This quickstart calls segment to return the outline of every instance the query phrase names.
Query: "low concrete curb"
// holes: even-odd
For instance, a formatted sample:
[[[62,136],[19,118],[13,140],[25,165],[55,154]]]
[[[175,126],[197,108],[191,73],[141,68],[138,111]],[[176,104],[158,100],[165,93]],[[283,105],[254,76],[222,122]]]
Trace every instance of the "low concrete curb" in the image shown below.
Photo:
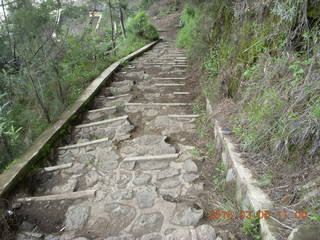
[[[112,64],[103,72],[87,87],[83,93],[75,103],[63,113],[57,122],[56,122],[43,133],[37,139],[27,152],[18,159],[13,162],[11,166],[0,175],[0,198],[4,197],[19,181],[23,179],[28,172],[29,167],[36,163],[39,159],[47,154],[51,148],[51,145],[59,138],[61,134],[69,124],[73,120],[82,112],[84,111],[90,102],[97,94],[101,88],[105,85],[107,81],[118,68],[124,63],[131,60],[136,57],[149,50],[161,40],[159,40],[151,43],[125,57]]]
[[[221,150],[221,158],[225,167],[226,175],[225,191],[229,198],[234,199],[234,202],[238,205],[240,209],[247,210],[251,210],[255,212],[266,210],[273,212],[273,204],[266,193],[262,191],[262,189],[257,186],[257,182],[254,178],[250,170],[244,164],[244,160],[237,149],[237,145],[232,142],[228,132],[225,131],[217,120],[212,119],[212,124],[214,125],[215,139],[217,150]],[[281,229],[278,223],[277,223],[271,219],[260,218],[260,224],[261,232],[263,240],[274,240],[279,239],[278,234]],[[212,115],[212,107],[208,99],[206,99],[207,104],[206,108],[209,115]]]

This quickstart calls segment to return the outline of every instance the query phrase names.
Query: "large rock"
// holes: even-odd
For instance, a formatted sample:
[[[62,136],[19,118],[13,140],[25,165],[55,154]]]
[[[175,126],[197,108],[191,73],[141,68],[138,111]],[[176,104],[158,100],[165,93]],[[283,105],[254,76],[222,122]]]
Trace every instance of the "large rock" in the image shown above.
[[[157,233],[149,233],[151,234],[147,234],[141,237],[141,240],[161,240],[163,239],[161,234]]]
[[[191,236],[190,231],[185,229],[174,229],[173,231],[166,236],[166,240],[193,240]],[[203,240],[201,239],[200,239],[198,240]]]
[[[187,182],[190,183],[199,178],[199,175],[195,173],[187,173],[183,175],[183,179]]]
[[[155,199],[157,198],[157,194],[154,188],[150,188],[144,187],[146,188],[138,189],[136,195],[136,196],[138,203],[139,208],[149,208],[153,206],[154,204]]]
[[[139,236],[150,233],[155,232],[159,232],[161,229],[163,221],[163,217],[161,213],[157,212],[152,213],[144,214],[143,214],[138,217],[133,224],[132,228],[131,230],[134,235]]]
[[[84,155],[80,155],[78,159],[79,159],[79,162],[87,164],[92,163],[93,163],[95,159],[94,155],[88,154],[82,154]]]
[[[118,174],[116,182],[118,186],[118,188],[126,188],[128,183],[132,180],[133,176],[132,177],[132,173],[128,172],[120,171],[119,176]]]
[[[189,173],[193,173],[198,171],[198,168],[196,164],[190,159],[189,159],[185,161],[183,165],[184,170]]]
[[[109,235],[116,235],[127,227],[134,219],[136,215],[136,211],[135,208],[130,206],[116,203],[111,203],[113,204],[108,204],[105,206],[105,210],[107,213],[108,224],[109,228],[107,230]]]
[[[131,142],[126,146],[120,149],[121,154],[124,156],[136,156],[151,155],[172,154],[176,153],[176,149],[172,146],[169,144],[165,142],[165,137],[164,137],[160,135],[146,135],[137,138]]]
[[[196,209],[186,204],[177,204],[171,221],[173,224],[180,225],[184,226],[197,225],[199,221],[203,216],[203,210],[201,209]]]
[[[145,170],[155,170],[167,168],[169,165],[169,161],[167,160],[150,160],[148,161],[143,161],[139,162],[139,165],[140,169]]]
[[[141,174],[137,174],[134,179],[133,182],[136,185],[143,185],[149,183],[151,179],[151,175],[150,174],[142,173]]]
[[[51,194],[60,194],[65,193],[72,192],[76,189],[78,182],[79,181],[75,178],[70,178],[65,184],[61,185],[54,186],[51,191]]]
[[[101,171],[105,172],[113,170],[117,168],[119,164],[118,161],[119,157],[120,159],[119,155],[114,152],[115,151],[106,152],[102,150],[98,154],[98,160],[97,167],[102,170]]]
[[[178,179],[168,179],[162,183],[161,182],[161,186],[160,184],[161,188],[168,189],[175,188],[181,184],[180,180]]]
[[[174,177],[179,175],[180,173],[181,172],[177,169],[173,168],[169,168],[169,169],[164,170],[158,173],[158,177],[157,178],[158,180],[162,180],[168,178]]]
[[[110,237],[109,237],[103,240],[135,240],[137,239],[133,236],[129,234],[125,234],[125,235]]]
[[[202,225],[196,228],[196,234],[197,232],[198,239],[205,240],[214,240],[216,239],[216,235],[215,231],[213,227],[209,225]]]
[[[81,230],[85,225],[89,217],[90,211],[90,207],[84,206],[72,206],[68,208],[66,215],[65,226],[66,230]]]

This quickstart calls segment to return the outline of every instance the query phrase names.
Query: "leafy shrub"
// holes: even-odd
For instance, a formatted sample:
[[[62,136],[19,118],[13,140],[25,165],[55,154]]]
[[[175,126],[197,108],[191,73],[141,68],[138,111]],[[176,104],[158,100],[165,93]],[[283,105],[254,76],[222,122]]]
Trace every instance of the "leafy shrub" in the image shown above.
[[[260,232],[260,225],[259,220],[260,218],[255,214],[256,215],[248,219],[245,219],[243,223],[242,231],[247,235],[252,237],[257,240],[263,239],[262,238]]]
[[[140,12],[134,16],[128,24],[127,29],[128,33],[133,35],[135,37],[146,40],[155,40],[159,38],[159,34],[155,27],[150,23],[148,17],[145,12],[142,11]]]
[[[139,6],[140,8],[145,10],[146,9],[147,9],[153,4],[154,0],[141,0]]]

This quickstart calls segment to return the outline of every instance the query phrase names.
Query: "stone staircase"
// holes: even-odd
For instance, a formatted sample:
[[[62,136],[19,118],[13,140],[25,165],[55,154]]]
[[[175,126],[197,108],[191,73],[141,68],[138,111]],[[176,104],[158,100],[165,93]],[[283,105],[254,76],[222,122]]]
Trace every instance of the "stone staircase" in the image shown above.
[[[20,229],[17,239],[67,240],[72,239],[85,240],[89,239],[122,240],[214,240],[216,234],[212,226],[198,224],[205,214],[197,202],[198,194],[202,192],[204,187],[199,175],[200,166],[197,157],[191,154],[194,148],[192,141],[195,135],[195,119],[200,116],[193,114],[192,105],[195,98],[193,87],[188,84],[189,75],[187,71],[188,61],[181,50],[176,49],[173,42],[161,42],[150,51],[132,61],[113,76],[113,80],[110,86],[104,88],[94,100],[93,108],[86,112],[82,123],[73,127],[70,144],[56,148],[56,165],[45,169],[42,179],[46,179],[37,185],[32,196],[18,196],[16,201],[23,203],[22,209],[39,222],[38,236],[27,229]],[[50,231],[46,232],[42,230],[47,223],[51,226]]]

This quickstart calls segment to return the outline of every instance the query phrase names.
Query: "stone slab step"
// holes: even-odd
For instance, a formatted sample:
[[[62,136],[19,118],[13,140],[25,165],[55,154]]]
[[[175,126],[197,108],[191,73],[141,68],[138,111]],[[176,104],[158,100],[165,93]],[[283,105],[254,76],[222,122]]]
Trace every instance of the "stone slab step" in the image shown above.
[[[177,159],[179,156],[179,154],[162,154],[164,155],[159,155],[141,156],[127,157],[122,161],[146,161],[163,160],[168,160]]]
[[[170,65],[180,67],[187,67],[187,65],[185,64],[171,63],[145,63],[145,65]]]
[[[202,115],[195,114],[193,115],[168,115],[168,117],[173,118],[197,118],[201,116]]]
[[[130,94],[120,94],[122,95],[118,95],[106,97],[106,99],[111,100],[120,98],[130,96]]]
[[[63,164],[55,166],[47,167],[46,166],[43,170],[46,172],[51,172],[63,169],[69,168],[73,166],[73,163],[66,163],[68,164]]]
[[[43,196],[35,197],[31,197],[19,198],[18,197],[17,202],[22,202],[41,201],[51,201],[71,199],[90,198],[94,197],[96,192],[96,190],[88,190],[84,191],[75,192],[60,194]]]
[[[105,142],[108,142],[109,140],[109,138],[103,138],[101,139],[100,139],[88,142],[82,143],[71,145],[66,146],[62,147],[59,147],[58,150],[67,150],[77,148],[84,147],[97,144]]]
[[[116,111],[116,106],[111,106],[113,107],[107,107],[98,109],[90,110],[87,112],[90,113],[105,112],[112,111],[110,112],[114,113],[113,110]]]
[[[185,84],[171,83],[162,83],[158,84],[155,84],[155,86],[185,86]]]
[[[117,117],[118,118],[109,119],[101,121],[85,124],[83,124],[75,126],[76,129],[97,126],[105,124],[112,123],[118,121],[126,120],[128,117],[126,114],[125,116]]]

